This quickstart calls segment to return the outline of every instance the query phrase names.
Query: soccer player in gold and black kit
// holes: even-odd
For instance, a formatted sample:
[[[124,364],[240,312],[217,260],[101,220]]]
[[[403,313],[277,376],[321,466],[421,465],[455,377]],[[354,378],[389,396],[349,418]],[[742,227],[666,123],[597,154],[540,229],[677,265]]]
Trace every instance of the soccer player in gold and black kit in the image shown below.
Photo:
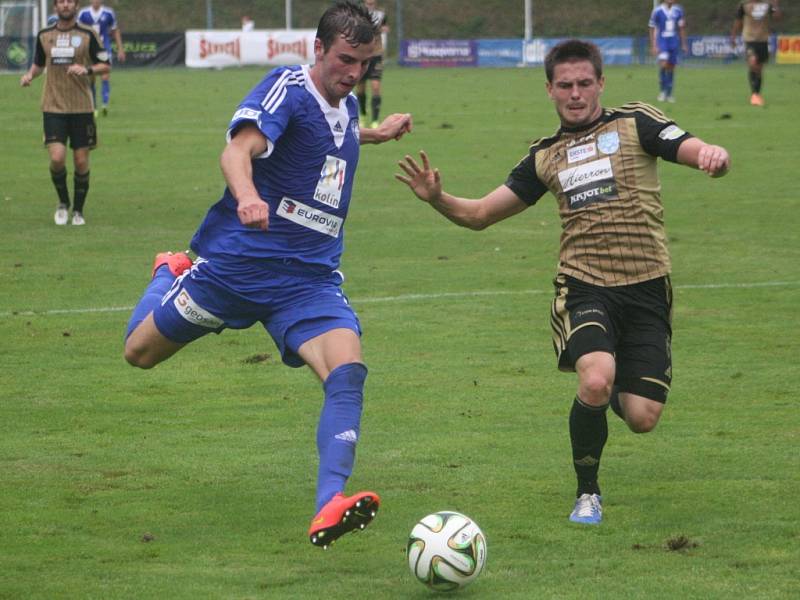
[[[656,108],[642,103],[631,103],[615,109],[605,109],[598,103],[604,87],[601,57],[596,45],[578,40],[567,40],[552,48],[545,59],[546,86],[562,125],[553,136],[536,141],[522,160],[513,168],[505,183],[480,199],[459,198],[443,191],[439,171],[431,168],[427,155],[421,153],[421,165],[409,155],[399,164],[406,175],[395,176],[418,196],[456,224],[478,231],[534,205],[549,190],[557,199],[562,227],[559,262],[550,320],[559,369],[578,372],[578,388],[569,419],[573,463],[578,482],[576,503],[569,519],[580,523],[599,524],[603,515],[598,478],[599,463],[608,432],[605,412],[609,404],[634,432],[648,432],[657,425],[671,384],[671,311],[670,262],[666,241],[656,159],[660,158],[700,169],[715,178],[726,174],[731,162],[726,150],[689,135]]]
[[[748,65],[748,76],[751,89],[750,103],[755,106],[763,106],[764,102],[761,92],[764,66],[769,60],[770,19],[782,16],[777,0],[765,1],[756,1],[748,0],[740,3],[731,32],[731,45],[736,48],[736,39],[740,31],[745,45],[745,49]]]
[[[25,88],[46,69],[47,74],[42,99],[44,130],[44,142],[49,152],[51,177],[59,198],[59,202],[54,218],[57,225],[66,225],[69,217],[70,199],[67,185],[66,146],[68,139],[73,150],[74,170],[74,202],[72,216],[72,225],[84,225],[83,209],[89,186],[89,153],[97,144],[90,79],[93,74],[101,75],[110,71],[108,56],[94,30],[76,22],[77,0],[54,0],[54,9],[59,19],[56,23],[41,30],[38,35],[34,60],[29,70],[21,77],[20,84]]]

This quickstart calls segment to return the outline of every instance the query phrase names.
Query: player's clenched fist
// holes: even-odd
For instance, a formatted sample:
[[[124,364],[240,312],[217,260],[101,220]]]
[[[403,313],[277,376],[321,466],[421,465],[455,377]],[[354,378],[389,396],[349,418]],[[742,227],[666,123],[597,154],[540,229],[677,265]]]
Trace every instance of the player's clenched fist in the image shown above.
[[[269,215],[269,208],[268,204],[259,198],[248,199],[240,200],[238,204],[237,213],[240,222],[247,227],[254,228],[258,228],[266,231],[268,227]]]
[[[720,177],[726,174],[730,166],[730,157],[726,149],[720,146],[714,145],[705,145],[700,150],[698,154],[698,168],[712,177]]]

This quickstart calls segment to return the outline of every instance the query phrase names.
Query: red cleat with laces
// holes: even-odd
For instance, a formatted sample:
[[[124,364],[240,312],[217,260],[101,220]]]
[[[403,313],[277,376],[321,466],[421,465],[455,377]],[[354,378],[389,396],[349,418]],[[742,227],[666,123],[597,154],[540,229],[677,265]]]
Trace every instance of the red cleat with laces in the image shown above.
[[[341,536],[351,531],[359,531],[364,529],[375,517],[380,505],[380,499],[377,493],[367,491],[348,496],[338,493],[322,508],[312,521],[309,531],[309,537],[312,544],[326,549]]]
[[[167,265],[171,273],[177,277],[181,275],[186,271],[192,267],[193,263],[192,259],[184,252],[173,253],[171,252],[163,252],[156,255],[152,270],[152,276],[155,276],[156,271],[163,265]]]

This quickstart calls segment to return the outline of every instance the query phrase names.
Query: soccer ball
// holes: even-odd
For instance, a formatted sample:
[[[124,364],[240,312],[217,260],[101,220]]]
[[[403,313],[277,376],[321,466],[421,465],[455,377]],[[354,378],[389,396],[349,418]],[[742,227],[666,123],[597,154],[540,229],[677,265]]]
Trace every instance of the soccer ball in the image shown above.
[[[450,511],[443,511],[426,516],[417,523],[411,531],[407,546],[407,554],[409,566],[413,574],[420,582],[437,591],[452,591],[465,586],[477,578],[484,566],[486,560],[487,548],[485,536],[477,524],[465,515]]]

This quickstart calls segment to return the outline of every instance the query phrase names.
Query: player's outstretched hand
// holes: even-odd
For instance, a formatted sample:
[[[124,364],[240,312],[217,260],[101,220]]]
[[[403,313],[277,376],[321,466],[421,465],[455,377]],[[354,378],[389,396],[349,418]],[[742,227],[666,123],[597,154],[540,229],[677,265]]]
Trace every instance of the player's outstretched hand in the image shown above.
[[[412,156],[406,155],[404,159],[398,162],[401,169],[405,172],[407,176],[395,174],[396,179],[406,184],[414,193],[417,197],[426,202],[432,203],[438,200],[441,196],[442,192],[441,177],[438,169],[431,169],[430,163],[426,153],[420,150],[422,165],[420,166]]]
[[[238,200],[237,214],[240,221],[244,226],[251,228],[257,228],[266,231],[268,227],[269,217],[269,209],[268,204],[259,198]]]
[[[712,177],[720,177],[726,174],[730,167],[730,157],[726,149],[720,146],[707,144],[700,148],[698,155],[698,168]]]

